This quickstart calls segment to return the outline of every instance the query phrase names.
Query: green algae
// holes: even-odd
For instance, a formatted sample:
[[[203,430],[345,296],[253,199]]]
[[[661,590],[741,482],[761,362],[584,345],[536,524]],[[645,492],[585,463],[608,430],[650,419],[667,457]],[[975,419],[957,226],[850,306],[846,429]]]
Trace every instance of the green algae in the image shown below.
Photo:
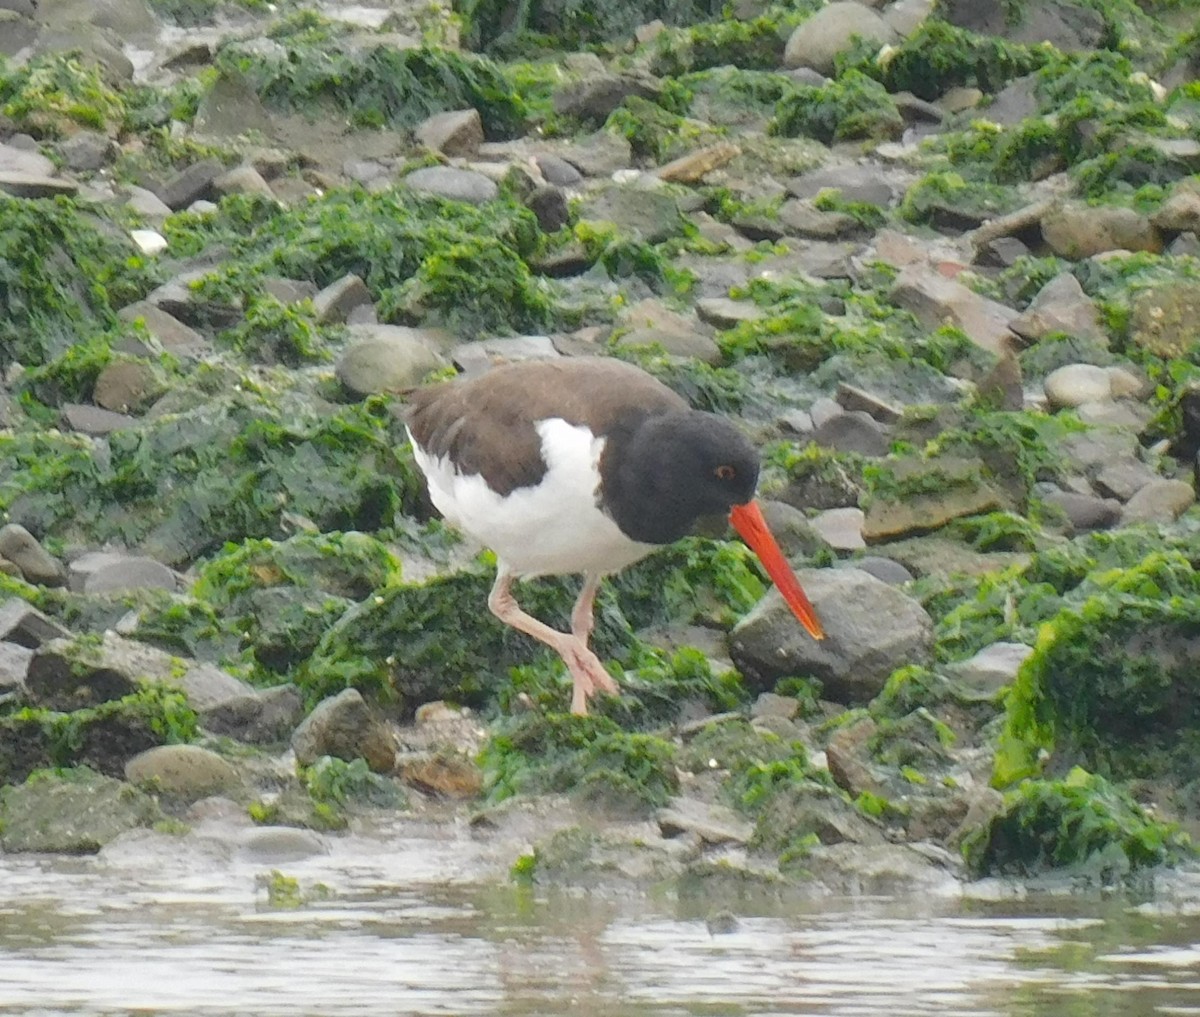
[[[955,27],[935,18],[927,20],[899,46],[881,55],[874,44],[862,44],[839,56],[837,62],[839,78],[852,69],[875,78],[891,93],[908,90],[920,98],[932,101],[954,86],[976,86],[986,93],[998,92],[1008,81],[1039,69],[1054,58],[1056,53],[1052,48],[1023,46]]]
[[[125,105],[121,95],[105,81],[100,68],[71,53],[39,54],[20,66],[12,64],[0,57],[0,114],[11,120],[17,129],[41,137],[55,138],[67,136],[82,127],[108,133],[114,132],[124,119]]]
[[[353,189],[333,191],[290,209],[253,197],[227,197],[216,212],[204,215],[182,214],[169,219],[164,228],[173,252],[187,256],[221,241],[231,245],[229,264],[207,277],[199,289],[202,295],[227,302],[248,297],[261,301],[263,276],[272,275],[311,281],[322,288],[350,273],[361,277],[371,292],[383,320],[405,324],[444,324],[469,337],[506,332],[536,333],[551,322],[551,301],[546,283],[532,276],[526,261],[536,252],[541,236],[532,212],[505,199],[479,207],[394,189],[378,194]],[[285,338],[304,322],[302,317],[286,323]],[[305,332],[299,353],[313,341]],[[264,312],[278,316],[279,311],[266,303]]]
[[[1040,773],[1047,757],[1060,769],[1063,761],[1075,761],[1107,777],[1124,778],[1188,774],[1200,739],[1200,695],[1196,694],[1194,661],[1200,642],[1200,574],[1182,552],[1156,551],[1134,566],[1089,574],[1087,596],[1059,611],[1040,628],[1033,655],[1022,666],[1007,703],[1007,715],[996,758],[994,781],[1000,787]]]
[[[1007,795],[1003,811],[967,836],[963,848],[969,866],[976,875],[995,873],[1029,875],[1050,869],[1066,868],[1108,879],[1124,877],[1136,869],[1183,861],[1196,853],[1190,841],[1175,825],[1154,819],[1125,791],[1097,775],[1077,767],[1060,780],[1029,780]]]
[[[365,47],[341,43],[340,39],[300,34],[276,36],[277,47],[268,50],[231,43],[221,49],[216,65],[223,71],[241,73],[267,103],[315,114],[330,106],[348,115],[352,123],[362,126],[410,130],[435,113],[471,107],[479,110],[487,133],[494,139],[519,135],[528,111],[501,69],[490,59],[432,46],[400,49],[384,44]]]
[[[396,420],[381,399],[323,414],[307,405],[279,404],[245,392],[210,401],[192,412],[159,418],[142,428],[114,433],[102,458],[86,438],[44,432],[0,435],[0,508],[35,532],[97,545],[110,540],[141,547],[171,562],[190,561],[239,537],[283,537],[288,513],[324,530],[373,530],[390,524],[401,505],[416,506],[416,473],[406,454],[397,451],[403,439]]]
[[[32,770],[47,767],[89,766],[120,777],[126,759],[140,751],[160,744],[192,741],[198,736],[197,717],[181,691],[151,686],[121,698],[66,713],[39,707],[23,707],[0,715],[0,783],[17,783]]]
[[[826,143],[859,139],[898,137],[903,128],[903,119],[885,87],[858,70],[850,69],[841,74],[836,80],[825,86],[797,86],[796,90],[780,99],[771,128],[772,133],[786,137],[809,136]]]
[[[118,327],[115,309],[140,298],[157,283],[158,270],[142,259],[126,233],[100,212],[62,198],[25,200],[0,195],[0,369],[16,361],[28,367],[45,365],[101,331]]]
[[[571,792],[590,802],[610,807],[642,809],[664,805],[678,789],[671,744],[653,735],[625,731],[612,720],[599,716],[578,717],[562,714],[520,715],[502,723],[493,733],[480,755],[489,800],[495,802],[519,795]]]

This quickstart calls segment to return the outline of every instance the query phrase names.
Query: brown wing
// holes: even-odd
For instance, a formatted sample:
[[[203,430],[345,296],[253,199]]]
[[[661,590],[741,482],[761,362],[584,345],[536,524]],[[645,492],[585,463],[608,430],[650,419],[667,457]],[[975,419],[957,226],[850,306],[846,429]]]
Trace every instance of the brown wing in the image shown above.
[[[462,473],[482,475],[491,488],[504,496],[521,487],[538,484],[545,471],[536,423],[556,416],[576,425],[585,425],[595,433],[607,433],[621,420],[688,408],[685,400],[643,371],[619,360],[602,358],[565,358],[514,363],[495,368],[478,378],[439,384],[410,392],[406,422],[417,444],[426,452],[438,457],[449,456]]]

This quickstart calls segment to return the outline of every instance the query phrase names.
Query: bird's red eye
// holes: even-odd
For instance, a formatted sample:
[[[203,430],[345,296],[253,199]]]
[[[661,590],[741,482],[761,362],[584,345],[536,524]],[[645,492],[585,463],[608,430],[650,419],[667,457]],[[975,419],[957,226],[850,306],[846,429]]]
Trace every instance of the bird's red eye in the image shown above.
[[[736,472],[733,466],[727,464],[723,464],[715,468],[714,474],[717,478],[723,480],[732,480],[735,476]]]

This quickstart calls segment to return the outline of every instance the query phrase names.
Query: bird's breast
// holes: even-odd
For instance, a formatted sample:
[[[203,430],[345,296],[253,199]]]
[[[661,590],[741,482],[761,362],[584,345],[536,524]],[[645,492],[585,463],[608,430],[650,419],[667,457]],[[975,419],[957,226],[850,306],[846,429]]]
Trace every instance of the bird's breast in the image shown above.
[[[493,550],[504,565],[516,573],[525,576],[582,572],[607,573],[618,571],[648,554],[656,545],[631,540],[603,508],[599,463],[606,442],[585,426],[573,425],[560,418],[548,418],[536,423],[546,470],[538,482],[501,495],[490,487],[481,475],[461,472],[449,456],[434,457],[413,442],[414,456],[428,483],[430,498],[449,523]]]

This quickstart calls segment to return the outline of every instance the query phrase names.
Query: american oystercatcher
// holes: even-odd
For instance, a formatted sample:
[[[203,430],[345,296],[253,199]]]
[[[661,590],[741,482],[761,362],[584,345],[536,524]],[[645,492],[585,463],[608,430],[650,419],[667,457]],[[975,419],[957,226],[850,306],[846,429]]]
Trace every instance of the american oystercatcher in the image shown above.
[[[825,636],[813,608],[776,544],[753,497],[759,473],[758,453],[729,420],[690,408],[684,399],[645,372],[618,359],[564,358],[519,362],[497,367],[478,377],[451,381],[410,392],[406,424],[417,464],[427,480],[430,499],[446,521],[496,552],[498,572],[488,600],[489,609],[503,622],[555,649],[573,678],[572,712],[586,714],[588,699],[598,692],[619,693],[615,682],[588,644],[593,627],[593,604],[600,580],[689,533],[701,516],[725,514],[757,556],[798,619],[815,639]],[[572,611],[570,632],[560,632],[522,610],[511,591],[514,578],[582,572],[584,584]]]

